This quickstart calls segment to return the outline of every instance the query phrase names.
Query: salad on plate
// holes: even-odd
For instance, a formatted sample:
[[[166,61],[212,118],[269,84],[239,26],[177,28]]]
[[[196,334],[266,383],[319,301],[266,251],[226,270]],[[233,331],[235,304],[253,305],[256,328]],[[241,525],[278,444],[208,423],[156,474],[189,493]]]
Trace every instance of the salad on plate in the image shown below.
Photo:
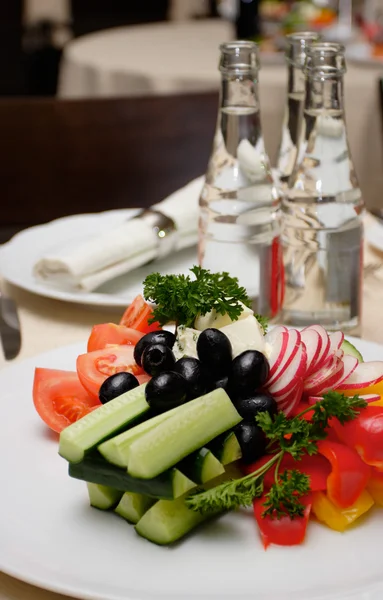
[[[153,543],[165,545],[178,541],[204,522],[230,511],[252,509],[263,546],[302,544],[311,518],[341,533],[374,507],[383,505],[383,361],[364,362],[360,353],[339,331],[327,332],[321,325],[311,325],[302,330],[277,325],[268,330],[267,320],[253,313],[245,290],[227,273],[213,273],[194,266],[189,276],[152,274],[144,280],[143,293],[126,310],[119,324],[108,323],[93,326],[85,353],[77,357],[76,372],[36,368],[32,395],[37,412],[49,427],[60,434],[59,453],[69,464],[69,476],[86,482],[91,506],[110,511],[134,525],[137,533]]]

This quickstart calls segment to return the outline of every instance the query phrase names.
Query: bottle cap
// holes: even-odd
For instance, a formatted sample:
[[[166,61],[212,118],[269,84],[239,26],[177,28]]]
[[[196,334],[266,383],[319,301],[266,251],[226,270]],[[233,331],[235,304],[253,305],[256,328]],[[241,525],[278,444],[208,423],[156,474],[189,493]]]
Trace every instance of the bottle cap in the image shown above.
[[[286,49],[285,53],[287,62],[299,68],[304,68],[306,57],[308,47],[314,43],[319,41],[320,37],[318,33],[310,31],[303,32],[298,32],[286,35]]]
[[[221,56],[219,66],[220,71],[224,73],[233,73],[244,74],[253,71],[258,71],[260,68],[258,46],[255,42],[249,41],[235,41],[226,43],[220,45]]]
[[[311,77],[323,79],[342,76],[346,71],[346,65],[344,53],[346,48],[341,44],[329,42],[313,43],[307,50],[306,62],[305,63],[304,70],[309,77]]]

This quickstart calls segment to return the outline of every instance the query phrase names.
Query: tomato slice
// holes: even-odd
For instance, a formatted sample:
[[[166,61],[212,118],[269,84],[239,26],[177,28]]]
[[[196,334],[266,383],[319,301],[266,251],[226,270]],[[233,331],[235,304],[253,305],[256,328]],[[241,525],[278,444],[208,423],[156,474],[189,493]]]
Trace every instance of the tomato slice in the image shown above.
[[[148,320],[153,316],[153,312],[151,308],[145,301],[141,295],[138,295],[126,309],[120,321],[120,324],[133,329],[145,333],[161,329],[160,323],[155,322],[149,325]]]
[[[130,345],[135,345],[144,334],[134,329],[125,326],[112,323],[104,323],[96,325],[93,327],[88,341],[87,350],[89,352],[105,348],[109,345],[121,345],[125,344]]]
[[[76,372],[41,368],[36,368],[35,371],[33,389],[33,400],[36,410],[43,421],[54,431],[59,433],[66,427],[84,416],[101,405],[100,401],[90,396],[81,384]]]
[[[129,372],[135,375],[141,383],[151,378],[144,373],[142,368],[137,365],[134,359],[134,346],[130,345],[117,345],[86,353],[78,356],[76,366],[79,379],[81,383],[91,396],[98,398],[99,389],[104,381],[112,375],[121,372]]]
[[[269,515],[263,517],[264,507],[264,496],[253,501],[254,515],[259,528],[263,545],[265,549],[271,544],[289,546],[301,544],[304,541],[312,503],[312,495],[308,494],[300,498],[300,502],[305,506],[304,516],[300,517],[298,516],[293,519],[286,515],[279,518],[273,518]]]

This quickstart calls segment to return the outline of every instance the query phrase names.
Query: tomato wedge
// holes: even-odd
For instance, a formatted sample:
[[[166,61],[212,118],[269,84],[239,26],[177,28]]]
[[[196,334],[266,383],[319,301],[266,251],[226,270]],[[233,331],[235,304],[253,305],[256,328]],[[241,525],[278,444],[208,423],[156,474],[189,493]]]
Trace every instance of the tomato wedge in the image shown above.
[[[271,544],[289,546],[301,544],[304,541],[312,503],[312,495],[308,494],[301,497],[300,501],[305,507],[304,515],[301,517],[298,516],[293,519],[287,515],[283,516],[279,519],[268,515],[263,518],[264,506],[264,496],[253,501],[254,515],[259,528],[263,545],[265,549]]]
[[[76,365],[78,377],[81,383],[91,396],[98,398],[99,389],[104,381],[110,376],[119,372],[129,372],[136,375],[141,384],[151,378],[144,373],[143,369],[137,365],[134,359],[134,346],[130,345],[118,345],[86,353],[78,356]]]
[[[33,389],[33,400],[36,410],[43,421],[54,431],[59,433],[66,427],[84,416],[101,405],[100,400],[89,395],[80,382],[76,372],[41,368],[36,368],[35,371]]]
[[[134,329],[125,326],[112,323],[104,323],[93,326],[90,336],[88,340],[87,351],[90,352],[104,348],[110,345],[135,345],[144,334]]]
[[[126,309],[120,321],[120,324],[133,329],[146,333],[159,330],[161,327],[159,323],[155,322],[151,324],[147,323],[153,315],[152,309],[145,301],[141,295],[138,295]]]

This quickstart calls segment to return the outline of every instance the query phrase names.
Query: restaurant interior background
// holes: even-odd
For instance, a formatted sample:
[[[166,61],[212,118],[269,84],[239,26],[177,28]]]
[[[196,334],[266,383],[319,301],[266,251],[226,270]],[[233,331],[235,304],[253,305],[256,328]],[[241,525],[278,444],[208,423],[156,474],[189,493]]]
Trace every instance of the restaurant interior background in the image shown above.
[[[347,16],[351,0],[3,0],[0,4],[0,34],[3,51],[0,55],[0,136],[3,141],[0,152],[0,177],[4,184],[0,231],[0,242],[5,242],[19,229],[69,214],[152,204],[205,171],[214,130],[219,83],[218,60],[220,42],[230,39],[253,39],[260,42],[262,70],[260,76],[261,114],[268,153],[273,161],[279,143],[286,90],[286,69],[281,41],[286,33],[306,29],[329,30]],[[345,79],[347,120],[349,141],[367,206],[381,205],[383,152],[381,131],[380,64],[369,65],[348,59],[348,72]],[[133,51],[108,57],[107,37],[100,36],[99,69],[65,72],[65,58],[84,36],[120,27],[127,41],[131,36]],[[367,39],[377,64],[382,45],[380,0],[353,0],[352,30],[356,41]],[[125,65],[142,74],[134,81],[119,79]],[[165,114],[173,116],[167,132],[178,131],[177,145],[170,140],[174,133],[164,136]],[[106,76],[101,65],[108,59],[117,61],[115,71]],[[166,25],[160,48],[150,32]],[[159,60],[165,45],[173,58],[165,65]],[[150,69],[150,86],[141,85],[146,69]],[[145,177],[148,164],[156,166],[151,177]],[[184,45],[186,54],[177,52]]]

